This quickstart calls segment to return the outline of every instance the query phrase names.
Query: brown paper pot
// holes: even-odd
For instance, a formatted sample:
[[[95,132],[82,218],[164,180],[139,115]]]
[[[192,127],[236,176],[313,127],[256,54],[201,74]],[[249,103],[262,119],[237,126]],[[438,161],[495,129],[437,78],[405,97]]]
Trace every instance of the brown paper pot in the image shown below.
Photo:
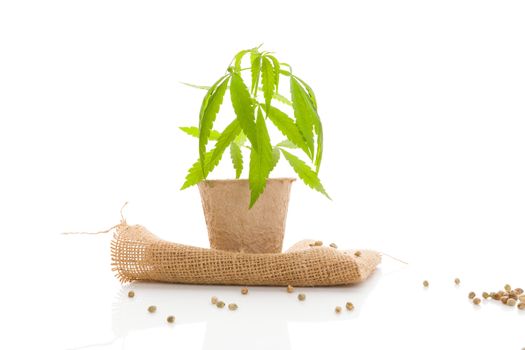
[[[250,193],[248,180],[209,180],[203,181],[198,184],[200,192],[211,248],[236,252],[255,253],[280,253],[282,249],[291,184],[296,179],[286,178],[267,179],[266,188],[252,208],[249,210]]]

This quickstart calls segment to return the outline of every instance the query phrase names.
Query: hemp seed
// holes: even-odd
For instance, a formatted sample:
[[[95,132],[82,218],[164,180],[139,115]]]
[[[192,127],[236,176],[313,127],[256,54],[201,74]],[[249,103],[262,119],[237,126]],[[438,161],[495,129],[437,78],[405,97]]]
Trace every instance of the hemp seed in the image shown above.
[[[220,309],[224,308],[225,304],[223,301],[218,301],[216,304],[217,308],[222,308]]]
[[[461,282],[459,278],[455,278],[454,283],[457,285],[459,285]]]
[[[429,287],[429,282],[426,280],[423,281],[423,285],[425,288]]]
[[[248,294],[248,288],[245,287],[241,289],[241,294],[245,295]]]
[[[346,304],[346,308],[349,312],[350,311],[354,310],[354,306],[351,302],[347,302]]]
[[[479,298],[475,298],[474,297],[473,302],[475,305],[479,305],[481,301]]]
[[[508,299],[506,306],[507,305],[512,307],[516,305],[516,300],[514,299]]]
[[[518,305],[518,309],[521,310],[525,310],[525,303],[521,302],[523,303],[519,303]]]
[[[488,299],[490,297],[489,293],[485,292],[484,293],[483,291],[482,296],[484,299]]]
[[[303,301],[304,301],[306,297],[304,293],[299,293],[298,296],[298,300]]]
[[[128,297],[131,298],[133,298],[135,296],[135,292],[131,290],[128,292]]]
[[[233,311],[237,310],[238,306],[236,305],[238,304],[232,303],[228,305],[228,309],[232,311]]]
[[[167,317],[167,322],[170,323],[174,323],[175,321],[175,317],[170,315],[170,316]]]
[[[476,295],[474,292],[470,292],[468,295],[469,300],[470,299],[474,299]]]
[[[293,293],[294,289],[294,287],[290,285],[288,285],[287,288],[287,292],[289,293]]]
[[[357,251],[353,254],[357,257],[360,257],[362,253],[360,252],[362,251]]]
[[[218,298],[216,296],[212,296],[211,299],[211,304],[216,305],[218,301]]]
[[[339,247],[334,243],[330,243],[329,246],[336,249]]]
[[[147,310],[149,311],[147,312],[154,313],[155,313],[157,309],[157,307],[153,305],[151,306],[149,306]]]
[[[339,314],[340,313],[341,313],[342,308],[340,306],[336,306],[335,308],[335,312]]]
[[[504,288],[506,292],[510,292],[512,288],[511,287],[509,284],[506,284],[504,287]]]

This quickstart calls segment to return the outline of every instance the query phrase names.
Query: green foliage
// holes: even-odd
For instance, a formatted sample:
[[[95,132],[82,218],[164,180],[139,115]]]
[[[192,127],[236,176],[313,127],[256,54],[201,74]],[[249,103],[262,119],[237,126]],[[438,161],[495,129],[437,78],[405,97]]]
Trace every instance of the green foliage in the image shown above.
[[[305,81],[293,74],[289,64],[280,61],[271,53],[259,50],[261,46],[250,49],[242,50],[234,56],[225,74],[210,87],[183,83],[189,86],[200,89],[207,90],[201,105],[198,127],[180,127],[183,132],[199,139],[199,159],[189,169],[182,189],[192,186],[206,179],[220,162],[226,149],[230,149],[230,155],[236,178],[240,178],[244,168],[244,159],[243,152],[249,152],[249,184],[251,193],[250,209],[264,191],[267,180],[279,161],[281,153],[301,180],[307,185],[329,198],[318,176],[323,150],[323,131],[318,112],[318,104],[313,90]],[[221,132],[213,129],[228,89],[235,116],[228,126]],[[273,124],[285,138],[273,147],[271,141],[267,123]],[[289,96],[284,96],[279,88],[283,81],[289,81]],[[290,151],[302,153],[310,161],[310,165]],[[216,142],[209,146],[210,141]]]

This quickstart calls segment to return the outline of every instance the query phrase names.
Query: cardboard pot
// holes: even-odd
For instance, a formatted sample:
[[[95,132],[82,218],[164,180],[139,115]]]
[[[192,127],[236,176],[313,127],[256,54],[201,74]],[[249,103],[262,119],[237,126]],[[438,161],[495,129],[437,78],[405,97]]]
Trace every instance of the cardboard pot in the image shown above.
[[[252,208],[249,210],[250,193],[248,180],[205,180],[198,184],[210,241],[211,248],[236,252],[255,253],[280,253],[282,249],[291,185],[295,179],[287,178],[267,179],[266,188]]]

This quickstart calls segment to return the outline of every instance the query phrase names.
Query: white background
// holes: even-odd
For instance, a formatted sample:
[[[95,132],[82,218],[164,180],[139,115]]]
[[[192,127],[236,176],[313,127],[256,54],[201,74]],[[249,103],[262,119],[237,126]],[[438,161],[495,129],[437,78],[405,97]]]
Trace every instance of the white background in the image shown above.
[[[393,349],[520,349],[525,346],[525,313],[489,302],[475,308],[466,297],[468,291],[499,290],[504,283],[525,286],[523,259],[525,220],[525,3],[521,1],[183,1],[0,1],[0,134],[1,322],[0,348],[73,349],[91,345],[93,349],[222,349],[388,348]],[[302,305],[279,288],[254,288],[243,298],[236,288],[152,284],[132,286],[138,294],[133,302],[122,296],[130,286],[121,287],[109,269],[109,236],[60,236],[59,232],[80,230],[95,231],[117,224],[122,203],[130,201],[125,213],[129,223],[141,223],[165,239],[207,247],[208,241],[197,188],[179,191],[187,168],[197,159],[197,142],[179,131],[178,126],[195,125],[203,92],[180,85],[180,81],[209,85],[221,75],[236,51],[260,44],[294,67],[294,72],[315,88],[325,131],[325,156],[320,174],[333,202],[295,182],[290,205],[285,247],[303,238],[314,238],[351,248],[372,248],[409,261],[408,268],[387,258],[372,279],[361,286],[306,290],[308,300]],[[207,300],[214,294],[239,303],[238,313],[210,308]],[[333,314],[333,307],[349,299],[356,303],[356,313]],[[234,176],[227,157],[214,177]],[[178,324],[169,328],[163,321],[166,313],[176,314]],[[152,302],[160,307],[155,317],[142,312]],[[291,170],[283,164],[274,175],[291,176]],[[451,282],[457,275],[464,281],[458,289]],[[432,282],[428,291],[420,287],[423,278]]]

